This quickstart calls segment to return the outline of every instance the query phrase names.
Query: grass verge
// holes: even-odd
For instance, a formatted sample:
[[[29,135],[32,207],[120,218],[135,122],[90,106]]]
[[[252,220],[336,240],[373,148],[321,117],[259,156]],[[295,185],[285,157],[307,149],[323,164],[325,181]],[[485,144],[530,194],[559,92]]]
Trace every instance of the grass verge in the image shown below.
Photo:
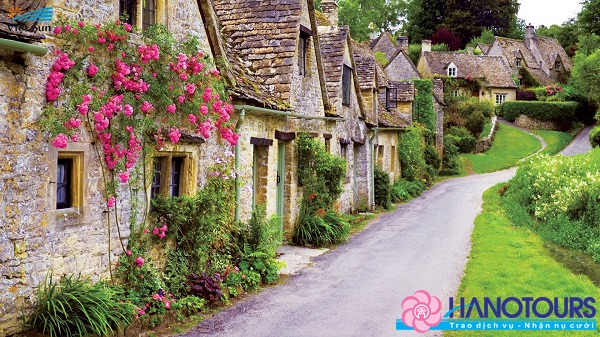
[[[475,226],[472,236],[472,248],[467,266],[456,297],[464,297],[468,302],[471,298],[500,297],[557,297],[592,296],[598,299],[599,289],[585,276],[575,275],[552,258],[544,247],[544,241],[527,228],[516,227],[504,216],[500,203],[500,197],[497,192],[500,184],[486,191],[483,196],[483,212],[475,219]],[[597,336],[598,332],[590,331],[583,332],[575,331],[446,331],[443,336],[452,337],[489,336],[493,337],[532,336]],[[597,302],[596,309],[600,306]]]
[[[460,156],[471,162],[474,171],[479,174],[492,172],[515,166],[519,160],[537,151],[541,147],[540,143],[535,137],[509,125],[499,124],[498,129],[492,147],[484,153],[478,154],[464,154]]]
[[[552,155],[556,154],[566,147],[574,138],[571,134],[565,132],[546,130],[534,130],[532,132],[542,137],[546,143],[546,148],[539,153],[543,154],[547,154]]]

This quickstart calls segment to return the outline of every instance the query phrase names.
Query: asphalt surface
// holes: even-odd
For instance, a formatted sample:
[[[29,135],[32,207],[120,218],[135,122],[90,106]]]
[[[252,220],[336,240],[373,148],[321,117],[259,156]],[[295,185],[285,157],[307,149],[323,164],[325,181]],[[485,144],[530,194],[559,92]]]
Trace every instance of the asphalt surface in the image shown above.
[[[589,139],[589,135],[591,130],[594,126],[586,126],[574,139],[561,153],[562,155],[566,156],[570,156],[578,154],[588,153],[592,148]]]
[[[382,215],[367,228],[347,243],[330,252],[313,259],[313,264],[305,268],[297,276],[292,276],[286,284],[268,289],[217,314],[182,336],[302,337],[335,337],[440,336],[440,331],[430,331],[426,334],[394,330],[396,319],[401,318],[401,304],[403,299],[418,290],[423,289],[442,300],[442,313],[448,310],[447,298],[456,294],[471,247],[470,237],[475,217],[481,210],[481,196],[484,191],[495,184],[509,179],[514,175],[515,169],[448,180],[437,185],[409,203],[403,204],[394,212]]]

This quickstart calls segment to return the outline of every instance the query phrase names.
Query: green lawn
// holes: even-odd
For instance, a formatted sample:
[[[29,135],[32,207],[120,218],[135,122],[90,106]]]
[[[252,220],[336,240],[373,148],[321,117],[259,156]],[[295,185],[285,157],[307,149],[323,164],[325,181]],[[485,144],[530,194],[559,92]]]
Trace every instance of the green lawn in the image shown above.
[[[571,134],[563,132],[558,131],[544,130],[534,130],[532,132],[542,137],[546,141],[547,146],[540,154],[547,154],[552,155],[556,154],[566,147],[574,138]]]
[[[533,136],[526,133],[516,128],[503,124],[499,123],[498,128],[492,147],[484,153],[480,154],[465,154],[461,156],[471,162],[473,169],[476,173],[488,173],[515,166],[519,160],[537,151],[541,146],[540,142]]]
[[[465,272],[460,285],[457,298],[464,297],[468,302],[471,298],[496,297],[506,298],[511,296],[520,297],[584,297],[591,296],[598,299],[600,295],[600,290],[584,276],[575,275],[548,255],[541,238],[526,228],[516,227],[504,216],[500,204],[500,198],[497,192],[500,184],[484,192],[483,212],[477,217],[472,237],[472,248]],[[491,336],[495,337],[506,336],[597,336],[598,332],[558,331],[445,331],[443,336],[450,337]],[[595,307],[600,308],[599,302]],[[517,310],[509,309],[512,313]]]

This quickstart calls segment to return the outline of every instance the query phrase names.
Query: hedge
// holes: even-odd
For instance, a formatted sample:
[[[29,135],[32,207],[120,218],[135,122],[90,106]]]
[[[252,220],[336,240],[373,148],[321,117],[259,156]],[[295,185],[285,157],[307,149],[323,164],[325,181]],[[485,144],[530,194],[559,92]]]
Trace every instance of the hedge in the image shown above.
[[[578,107],[578,102],[549,102],[527,101],[510,101],[503,104],[502,109],[502,113],[504,118],[512,123],[521,113],[531,118],[543,121],[556,121],[560,122],[572,120]]]
[[[599,147],[600,145],[600,126],[595,126],[591,131],[589,136],[590,142],[593,147]]]

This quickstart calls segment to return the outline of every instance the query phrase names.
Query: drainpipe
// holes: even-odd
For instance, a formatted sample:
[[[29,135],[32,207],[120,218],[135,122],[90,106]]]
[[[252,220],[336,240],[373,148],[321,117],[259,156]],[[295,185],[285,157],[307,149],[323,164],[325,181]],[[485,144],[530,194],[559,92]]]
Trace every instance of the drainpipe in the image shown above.
[[[241,148],[240,144],[240,140],[238,137],[238,141],[235,146],[235,167],[237,172],[235,181],[236,187],[236,193],[235,220],[237,223],[240,219],[240,198],[241,198],[240,194],[241,190],[240,181],[240,175],[239,173],[241,168],[240,157]],[[240,111],[238,120],[236,124],[235,130],[236,134],[240,135],[241,127],[244,121],[245,117],[245,109],[241,109]]]
[[[0,49],[6,49],[13,50],[19,52],[24,52],[31,53],[38,56],[44,56],[48,52],[47,48],[22,42],[0,38]]]
[[[375,179],[374,175],[375,161],[375,154],[376,152],[374,147],[375,141],[377,137],[378,132],[378,128],[376,127],[374,128],[373,129],[373,134],[369,140],[370,147],[372,152],[371,153],[371,180],[370,184],[371,204],[371,210],[374,210],[375,206]]]

